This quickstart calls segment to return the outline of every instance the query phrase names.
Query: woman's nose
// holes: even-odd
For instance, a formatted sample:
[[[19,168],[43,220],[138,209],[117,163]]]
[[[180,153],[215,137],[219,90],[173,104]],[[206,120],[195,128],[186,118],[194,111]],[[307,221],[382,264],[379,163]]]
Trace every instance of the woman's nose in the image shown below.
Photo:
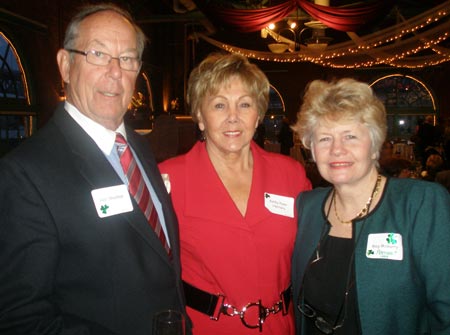
[[[231,106],[230,107],[228,110],[228,121],[231,122],[236,122],[238,118],[238,108]]]
[[[332,145],[331,150],[333,154],[338,155],[339,155],[345,152],[345,148],[342,142],[336,140],[332,142]]]

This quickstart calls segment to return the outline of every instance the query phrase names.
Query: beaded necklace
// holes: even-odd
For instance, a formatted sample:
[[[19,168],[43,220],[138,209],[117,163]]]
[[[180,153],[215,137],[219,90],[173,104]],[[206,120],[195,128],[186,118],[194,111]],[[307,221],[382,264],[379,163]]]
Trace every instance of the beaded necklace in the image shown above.
[[[342,220],[339,215],[337,211],[336,200],[336,195],[335,197],[336,191],[334,190],[333,192],[332,201],[334,204],[334,210],[336,218],[343,224],[351,224],[353,220],[360,218],[366,215],[375,196],[377,195],[380,188],[381,182],[381,176],[382,175],[378,174],[376,183],[371,194],[371,195],[366,203],[366,204],[361,210],[352,220],[348,221]]]

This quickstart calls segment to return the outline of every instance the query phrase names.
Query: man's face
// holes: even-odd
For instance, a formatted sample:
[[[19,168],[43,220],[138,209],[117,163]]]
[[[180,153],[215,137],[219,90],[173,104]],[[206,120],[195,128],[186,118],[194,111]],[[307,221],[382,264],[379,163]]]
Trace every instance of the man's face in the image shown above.
[[[132,97],[138,72],[124,70],[120,68],[118,59],[112,59],[108,65],[104,66],[95,65],[88,63],[84,55],[69,52],[61,49],[58,53],[58,63],[63,80],[67,83],[67,101],[71,103],[82,113],[91,119],[109,129],[116,130],[122,121]],[[74,49],[82,51],[94,50],[108,54],[114,57],[128,56],[133,57],[138,57],[136,33],[131,23],[118,14],[112,11],[104,11],[89,16],[79,25],[79,36],[75,43]]]

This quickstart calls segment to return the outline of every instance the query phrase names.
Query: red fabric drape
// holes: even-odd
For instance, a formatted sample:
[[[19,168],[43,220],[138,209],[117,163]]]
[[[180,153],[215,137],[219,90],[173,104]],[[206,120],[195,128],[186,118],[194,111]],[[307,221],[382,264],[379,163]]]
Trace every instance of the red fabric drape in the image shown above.
[[[238,9],[217,7],[210,4],[206,5],[204,0],[195,0],[197,5],[208,18],[212,19],[212,22],[218,21],[228,27],[236,31],[243,32],[254,32],[262,29],[268,26],[269,23],[278,21],[284,18],[291,12],[297,8],[296,0],[286,1],[277,5],[260,9]]]
[[[320,21],[327,26],[336,30],[345,31],[355,31],[360,27],[374,19],[389,2],[380,0],[367,1],[367,2],[350,7],[341,8],[317,5],[306,0],[290,0],[282,2],[274,6],[260,9],[238,9],[218,7],[205,0],[196,0],[197,7],[213,22],[219,22],[223,25],[233,30],[241,32],[254,32],[265,28],[269,23],[281,20],[298,7],[302,8],[315,19]]]
[[[371,1],[361,5],[344,8],[335,8],[327,6],[323,6],[314,4],[305,0],[297,0],[298,5],[314,18],[320,21],[327,26],[336,30],[349,32],[351,31],[355,31],[360,27],[366,24],[374,19],[386,5],[389,2],[383,1]]]

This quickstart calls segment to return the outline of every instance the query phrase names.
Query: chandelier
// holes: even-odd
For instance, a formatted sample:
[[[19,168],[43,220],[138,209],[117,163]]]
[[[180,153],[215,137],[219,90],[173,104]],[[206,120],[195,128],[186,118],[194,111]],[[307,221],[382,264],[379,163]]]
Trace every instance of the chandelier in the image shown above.
[[[328,27],[319,21],[313,21],[305,22],[305,27],[298,32],[295,29],[298,25],[292,22],[289,28],[284,28],[278,31],[278,32],[269,26],[261,30],[261,37],[266,39],[269,35],[276,42],[267,44],[270,51],[276,54],[280,54],[286,51],[293,52],[297,52],[306,47],[315,51],[324,51],[332,40],[332,37],[327,37],[325,31]],[[289,36],[285,36],[287,31]],[[309,32],[310,36],[305,36]]]

